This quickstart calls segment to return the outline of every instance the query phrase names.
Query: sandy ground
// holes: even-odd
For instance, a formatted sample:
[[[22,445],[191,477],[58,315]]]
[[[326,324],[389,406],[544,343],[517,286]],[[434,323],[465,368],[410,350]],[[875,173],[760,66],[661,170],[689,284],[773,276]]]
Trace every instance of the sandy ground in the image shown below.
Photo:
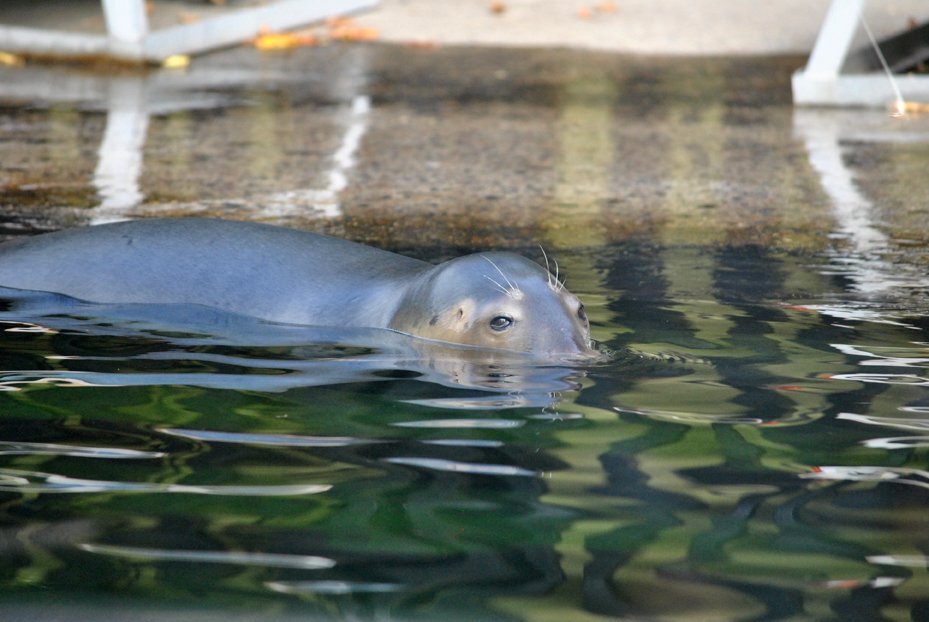
[[[707,55],[809,53],[831,0],[771,0],[763,3],[746,0],[461,0],[441,2],[434,0],[382,0],[376,8],[357,15],[358,23],[377,29],[381,41],[449,45],[489,45],[498,46],[567,47],[650,54],[703,54]],[[103,32],[104,25],[98,0],[5,0],[0,7],[0,25],[18,25],[70,31]],[[149,18],[152,28],[162,28],[199,19],[252,4],[259,0],[156,0],[150,4]],[[864,17],[878,36],[901,31],[913,20],[929,20],[929,4],[922,0],[894,0],[890,2],[869,1],[865,6]],[[862,44],[867,39],[859,33]]]
[[[439,4],[431,0],[383,0],[380,8],[363,16],[362,21],[379,29],[385,41],[431,40],[449,44],[564,46],[650,54],[758,54],[809,53],[829,5],[829,0],[776,0],[769,2],[751,2],[744,0],[620,0],[616,2],[591,0],[464,0]],[[889,3],[872,2],[866,7],[865,16],[875,33],[887,33],[905,28],[910,18],[925,18],[929,9],[924,1],[896,0]]]

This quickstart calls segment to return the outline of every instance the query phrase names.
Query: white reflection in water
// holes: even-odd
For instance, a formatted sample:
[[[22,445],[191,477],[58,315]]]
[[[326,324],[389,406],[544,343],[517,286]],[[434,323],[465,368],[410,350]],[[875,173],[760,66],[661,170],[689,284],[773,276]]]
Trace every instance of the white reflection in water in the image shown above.
[[[24,493],[96,493],[100,492],[117,493],[173,493],[230,496],[293,496],[317,494],[330,490],[333,486],[316,484],[300,485],[278,485],[256,486],[226,485],[193,485],[139,482],[125,482],[72,478],[67,476],[31,471],[8,469],[0,469],[0,491]]]
[[[923,142],[929,139],[929,132],[914,134],[912,128],[892,119],[882,111],[858,110],[846,111],[794,109],[793,124],[795,133],[805,144],[810,164],[819,176],[822,187],[831,200],[836,223],[835,237],[845,241],[849,247],[832,257],[830,267],[823,273],[847,276],[855,290],[868,294],[885,292],[900,288],[929,285],[929,281],[922,272],[909,272],[883,258],[890,246],[888,236],[877,227],[874,204],[859,188],[853,172],[846,163],[842,146],[849,140],[868,141],[878,143]]]
[[[585,419],[584,414],[579,413],[542,412],[542,413],[528,415],[529,419],[548,421],[563,421]]]
[[[503,447],[504,443],[499,441],[476,439],[437,439],[423,441],[424,444],[458,447],[471,447],[494,448]]]
[[[73,457],[112,459],[156,459],[166,455],[162,452],[154,452],[115,448],[73,446],[75,445],[24,442],[0,442],[0,455],[59,455]]]
[[[863,346],[844,344],[829,344],[844,354],[851,356],[872,357],[856,363],[862,366],[915,367],[925,367],[929,362],[929,356],[913,356],[913,354],[929,354],[926,344],[919,342],[912,342],[917,347],[910,348],[895,346],[884,347],[880,346],[869,346],[866,351]]]
[[[109,86],[109,106],[104,134],[98,153],[99,157],[93,180],[102,201],[93,214],[92,224],[124,220],[127,216],[127,210],[141,203],[143,196],[139,185],[142,169],[143,152],[149,121],[149,113],[147,109],[147,84],[139,78],[113,79]]]
[[[439,459],[411,457],[385,458],[385,461],[396,464],[420,467],[432,470],[461,473],[487,475],[534,477],[540,474],[536,471],[508,465],[471,463]]]
[[[854,579],[839,579],[824,581],[815,585],[821,586],[822,588],[840,590],[844,591],[866,587],[876,589],[898,586],[904,582],[904,579],[899,577],[877,577],[868,580]]]
[[[765,423],[765,419],[737,415],[698,413],[691,412],[650,409],[632,409],[620,407],[612,407],[616,412],[651,418],[664,421],[681,422],[692,424],[745,424],[760,425]]]
[[[929,436],[915,436],[911,437],[892,437],[868,439],[862,443],[865,447],[880,449],[910,449],[924,447],[929,447]]]
[[[163,433],[193,440],[201,441],[256,445],[262,445],[296,447],[339,447],[352,445],[377,443],[381,441],[348,437],[328,437],[306,436],[283,434],[263,434],[181,429],[171,428],[162,428],[157,431]]]
[[[0,374],[0,391],[21,391],[23,386],[36,385],[46,385],[65,388],[70,387],[118,386],[124,386],[118,383],[110,383],[96,382],[99,375],[95,374],[87,374],[80,372],[65,372],[43,371],[40,376],[32,372],[16,372]]]
[[[918,469],[885,467],[857,466],[818,466],[812,472],[799,474],[800,479],[852,481],[871,481],[903,484],[929,488],[929,472]]]
[[[848,373],[846,374],[836,374],[831,376],[832,379],[841,380],[849,380],[868,383],[895,385],[929,386],[929,379],[911,374],[877,374],[855,373]]]
[[[404,403],[420,406],[461,410],[502,409],[510,409],[530,407],[536,405],[537,400],[525,395],[513,394],[504,396],[492,395],[467,398],[439,398],[403,400]]]
[[[906,417],[890,417],[874,416],[843,412],[838,414],[836,418],[842,420],[848,420],[869,425],[884,426],[892,427],[902,429],[910,429],[918,431],[924,431],[929,430],[929,419],[914,418]],[[898,410],[910,412],[907,407],[903,407]]]
[[[81,550],[92,553],[141,561],[171,561],[228,564],[309,570],[333,568],[336,564],[335,560],[321,556],[230,551],[181,550],[171,549],[158,549],[87,543],[78,545]]]
[[[403,589],[403,584],[387,583],[355,582],[327,580],[329,581],[297,581],[289,582],[283,581],[267,582],[264,586],[273,591],[288,594],[327,594],[336,595],[360,593],[389,593]]]
[[[922,555],[872,555],[865,558],[870,563],[880,565],[887,565],[907,567],[925,568],[929,567],[929,557]]]
[[[342,215],[339,195],[348,186],[348,175],[356,164],[356,153],[369,126],[371,104],[370,97],[366,95],[356,95],[343,116],[344,133],[339,147],[332,157],[332,166],[327,175],[327,184],[325,188],[292,190],[272,194],[263,201],[264,205],[262,212],[265,216],[280,216],[303,211],[300,206],[308,204],[322,212],[325,216],[334,218]]]
[[[9,328],[5,328],[3,332],[20,333],[29,333],[55,335],[60,331],[37,324],[25,322],[0,322],[0,325],[5,324],[13,324]]]
[[[816,311],[822,314],[845,320],[868,322],[902,327],[914,330],[920,330],[918,327],[906,322],[901,318],[895,316],[881,309],[872,309],[860,307],[841,307],[833,305],[804,305],[804,308]]]
[[[522,427],[525,422],[517,420],[493,419],[465,419],[442,419],[399,422],[391,424],[398,427],[421,428],[441,428],[484,429],[509,429]]]
[[[917,417],[884,417],[842,412],[835,417],[839,420],[852,421],[868,425],[926,432],[929,428],[929,419],[924,419]],[[896,449],[908,449],[929,446],[929,436],[909,436],[907,437],[889,437],[868,439],[861,442],[864,446],[870,448],[891,450]],[[907,407],[902,407],[898,410],[907,411]],[[921,410],[918,414],[924,414]]]

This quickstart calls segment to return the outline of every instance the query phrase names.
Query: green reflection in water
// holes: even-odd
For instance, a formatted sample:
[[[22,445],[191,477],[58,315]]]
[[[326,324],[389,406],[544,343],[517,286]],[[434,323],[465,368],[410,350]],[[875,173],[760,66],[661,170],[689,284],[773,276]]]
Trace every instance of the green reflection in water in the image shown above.
[[[780,254],[643,247],[638,253],[605,247],[594,253],[566,254],[563,264],[577,291],[603,297],[591,310],[596,333],[618,352],[616,362],[590,369],[578,392],[561,392],[554,408],[443,409],[414,398],[457,395],[453,388],[430,387],[413,377],[266,392],[182,386],[58,386],[49,383],[9,384],[3,393],[3,441],[29,443],[46,451],[0,452],[0,473],[15,479],[1,494],[7,547],[3,568],[7,593],[25,598],[36,590],[91,598],[113,591],[131,599],[324,613],[459,615],[473,611],[533,620],[657,616],[669,619],[816,616],[863,605],[899,620],[926,595],[924,571],[906,565],[904,555],[921,555],[925,491],[919,484],[926,457],[925,444],[894,450],[875,440],[919,434],[923,385],[876,383],[854,374],[905,370],[923,376],[919,326],[843,319],[782,303],[805,268],[803,260]],[[117,382],[156,363],[137,356],[151,346],[128,337],[119,343],[64,333],[3,333],[6,370],[103,369]],[[260,347],[224,370],[248,374],[248,360],[260,360]],[[268,349],[267,360],[285,360],[298,351]],[[50,485],[86,485],[84,492],[55,492]],[[177,360],[192,378],[217,369],[190,367]],[[138,452],[119,459],[101,453],[107,448]],[[332,560],[332,567],[301,567],[316,558]],[[890,592],[910,606],[882,604]],[[118,486],[96,490],[88,482],[115,482]],[[301,493],[277,494],[292,486],[308,487]]]

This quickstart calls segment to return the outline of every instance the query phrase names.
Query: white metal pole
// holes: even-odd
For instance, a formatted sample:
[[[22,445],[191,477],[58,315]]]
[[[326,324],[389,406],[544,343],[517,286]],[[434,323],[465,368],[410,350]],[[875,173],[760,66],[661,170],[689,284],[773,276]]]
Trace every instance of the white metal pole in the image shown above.
[[[115,56],[126,57],[133,57],[141,60],[143,51],[144,41],[148,34],[148,24],[145,12],[144,0],[101,0],[110,43],[111,51]]]
[[[865,0],[833,0],[831,4],[805,69],[805,73],[809,76],[837,76],[845,60],[854,34],[858,26],[859,16]]]

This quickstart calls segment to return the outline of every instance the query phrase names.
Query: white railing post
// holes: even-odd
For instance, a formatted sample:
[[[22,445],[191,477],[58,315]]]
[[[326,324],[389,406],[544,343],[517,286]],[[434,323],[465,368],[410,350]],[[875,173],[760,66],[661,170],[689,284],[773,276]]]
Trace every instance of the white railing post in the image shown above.
[[[852,39],[856,31],[864,0],[833,0],[831,4],[805,69],[809,76],[822,77],[838,75],[847,56]]]
[[[148,22],[145,12],[144,0],[102,0],[102,5],[111,51],[117,56],[127,56],[141,59],[145,40],[148,34]]]

